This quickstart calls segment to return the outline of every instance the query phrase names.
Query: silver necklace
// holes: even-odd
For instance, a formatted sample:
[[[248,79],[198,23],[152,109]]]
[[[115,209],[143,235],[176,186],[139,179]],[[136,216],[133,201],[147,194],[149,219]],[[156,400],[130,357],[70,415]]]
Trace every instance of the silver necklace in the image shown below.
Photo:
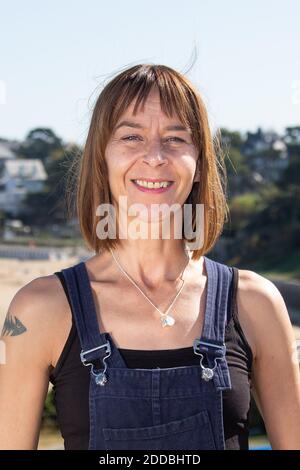
[[[121,271],[129,280],[140,292],[160,314],[161,316],[161,323],[162,327],[171,326],[175,325],[175,319],[168,313],[170,309],[171,309],[182,290],[185,283],[185,279],[183,277],[186,269],[189,263],[189,260],[187,263],[180,278],[183,280],[182,284],[179,290],[171,304],[168,308],[165,313],[161,312],[161,310],[156,306],[154,304],[149,298],[136,283],[122,267],[115,257],[110,247],[109,248],[109,249],[111,253],[114,260]],[[189,259],[190,261],[190,259],[189,255],[187,255]],[[187,250],[184,251],[187,253]]]

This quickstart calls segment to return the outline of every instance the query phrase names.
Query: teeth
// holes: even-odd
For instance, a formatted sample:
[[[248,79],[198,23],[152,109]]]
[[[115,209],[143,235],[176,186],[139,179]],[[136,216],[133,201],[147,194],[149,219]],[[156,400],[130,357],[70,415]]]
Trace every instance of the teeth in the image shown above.
[[[158,189],[156,188],[166,187],[170,185],[171,183],[172,182],[165,181],[161,182],[157,182],[153,183],[154,182],[149,182],[142,180],[134,180],[134,182],[140,186],[148,188]]]

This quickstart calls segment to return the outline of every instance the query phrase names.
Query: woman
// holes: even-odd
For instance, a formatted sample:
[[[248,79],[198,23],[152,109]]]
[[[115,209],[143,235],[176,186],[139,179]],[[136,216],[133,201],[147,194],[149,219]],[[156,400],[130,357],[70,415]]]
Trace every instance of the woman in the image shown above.
[[[206,256],[221,234],[227,209],[222,180],[224,168],[215,154],[205,108],[198,92],[184,76],[167,66],[142,64],[130,68],[120,73],[106,85],[96,102],[79,171],[77,198],[77,210],[82,233],[87,245],[96,253],[91,258],[54,274],[37,278],[18,291],[10,305],[3,332],[6,349],[6,365],[1,366],[0,409],[0,444],[3,449],[33,449],[37,447],[42,409],[50,380],[54,386],[58,418],[66,449],[140,449],[147,450],[248,449],[248,419],[251,390],[262,413],[272,449],[300,449],[300,394],[299,371],[294,352],[294,336],[285,303],[274,284],[255,272],[229,267]],[[175,216],[185,204],[192,207],[191,226],[202,243],[191,248],[192,235],[186,235],[185,226]],[[168,217],[167,211],[158,213],[153,204],[164,204],[165,209],[177,203],[177,211],[169,214],[172,224],[167,238],[164,223]],[[159,237],[135,237],[136,222],[143,229],[158,229]],[[105,219],[97,208],[109,203],[118,217]],[[204,223],[200,224],[196,216],[196,204],[203,204]],[[109,222],[113,219],[116,223],[116,235]],[[139,208],[131,213],[129,207]],[[175,236],[178,227],[181,237]]]

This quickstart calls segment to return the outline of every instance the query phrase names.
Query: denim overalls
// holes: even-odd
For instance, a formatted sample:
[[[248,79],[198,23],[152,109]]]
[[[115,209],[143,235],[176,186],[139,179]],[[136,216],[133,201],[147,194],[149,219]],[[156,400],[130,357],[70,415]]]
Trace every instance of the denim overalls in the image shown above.
[[[192,365],[177,367],[148,369],[128,368],[108,332],[100,333],[92,291],[85,263],[81,262],[71,267],[62,270],[66,283],[82,350],[80,356],[83,365],[90,367],[89,409],[90,419],[90,432],[89,449],[100,450],[224,450],[223,408],[222,391],[231,388],[231,382],[225,354],[226,350],[224,340],[227,315],[227,303],[229,288],[232,277],[232,268],[203,256],[207,272],[207,284],[206,307],[202,337],[194,339],[194,353],[199,356],[199,365]],[[120,310],[122,307],[122,298],[120,298]]]

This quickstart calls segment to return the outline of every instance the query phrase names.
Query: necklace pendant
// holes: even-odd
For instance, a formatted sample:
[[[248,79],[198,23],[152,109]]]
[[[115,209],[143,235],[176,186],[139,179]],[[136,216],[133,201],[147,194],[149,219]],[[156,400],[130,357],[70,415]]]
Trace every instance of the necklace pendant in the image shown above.
[[[175,323],[175,319],[169,315],[167,315],[161,319],[162,325],[162,327],[171,326],[173,326]]]

